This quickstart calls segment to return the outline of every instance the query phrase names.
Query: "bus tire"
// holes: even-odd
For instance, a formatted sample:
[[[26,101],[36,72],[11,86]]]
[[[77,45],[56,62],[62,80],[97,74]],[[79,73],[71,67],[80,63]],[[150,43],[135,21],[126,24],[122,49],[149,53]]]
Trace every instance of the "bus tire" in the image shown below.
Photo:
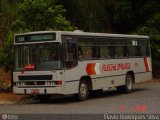
[[[83,101],[87,99],[89,94],[89,88],[87,82],[83,80],[81,80],[79,84],[78,100],[80,101]]]
[[[128,93],[132,92],[133,88],[133,76],[131,74],[127,74],[126,76],[125,85],[121,86],[118,86],[117,89],[119,92]]]

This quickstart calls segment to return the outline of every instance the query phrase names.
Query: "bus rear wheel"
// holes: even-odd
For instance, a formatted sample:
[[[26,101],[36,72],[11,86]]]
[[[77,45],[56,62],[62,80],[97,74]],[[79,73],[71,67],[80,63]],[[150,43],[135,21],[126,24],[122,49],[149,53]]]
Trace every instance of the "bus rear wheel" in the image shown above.
[[[78,99],[79,101],[83,101],[87,99],[89,94],[89,91],[87,82],[82,80],[82,82],[81,80],[79,86]]]
[[[117,89],[119,92],[129,93],[132,92],[133,88],[133,76],[129,74],[127,74],[126,77],[125,85],[121,86],[118,86]]]

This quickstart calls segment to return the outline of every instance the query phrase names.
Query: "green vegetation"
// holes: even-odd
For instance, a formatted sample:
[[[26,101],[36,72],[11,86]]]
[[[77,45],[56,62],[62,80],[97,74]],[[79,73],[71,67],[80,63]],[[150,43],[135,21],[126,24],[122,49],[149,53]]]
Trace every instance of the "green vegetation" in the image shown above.
[[[1,19],[0,23],[1,33],[0,39],[3,43],[3,45],[0,50],[0,65],[7,70],[7,71],[12,69],[13,57],[12,50],[12,44],[15,32],[16,33],[20,33],[30,31],[54,30],[69,30],[71,31],[75,29],[74,25],[71,25],[70,21],[66,20],[64,16],[64,15],[66,11],[63,6],[64,5],[58,5],[57,1],[49,0],[1,0],[0,5],[1,7],[0,11]]]
[[[2,45],[0,51],[0,65],[4,67],[6,70],[10,70],[12,67],[13,56],[11,50],[13,37],[15,33],[20,33],[30,31],[53,30],[69,30],[71,31],[75,29],[80,29],[84,31],[97,32],[121,33],[124,34],[136,34],[147,35],[151,37],[151,42],[152,56],[157,59],[160,55],[160,1],[158,0],[0,0],[0,41],[2,41]]]

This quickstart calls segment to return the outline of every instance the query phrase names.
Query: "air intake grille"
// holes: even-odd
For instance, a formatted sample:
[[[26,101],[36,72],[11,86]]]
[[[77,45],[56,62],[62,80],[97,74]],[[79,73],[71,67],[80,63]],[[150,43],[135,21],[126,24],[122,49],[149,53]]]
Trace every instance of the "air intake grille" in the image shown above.
[[[19,80],[52,80],[52,75],[31,75],[29,76],[18,76]]]

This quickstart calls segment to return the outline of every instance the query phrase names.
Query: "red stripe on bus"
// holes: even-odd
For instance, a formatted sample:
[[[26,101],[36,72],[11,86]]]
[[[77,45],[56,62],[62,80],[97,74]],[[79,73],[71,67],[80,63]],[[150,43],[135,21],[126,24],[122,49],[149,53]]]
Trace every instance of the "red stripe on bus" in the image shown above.
[[[88,75],[91,75],[91,71],[90,70],[91,64],[87,64],[86,71]]]
[[[146,72],[149,72],[149,66],[148,62],[147,57],[144,57],[144,62],[146,70]]]
[[[95,75],[97,73],[94,71],[95,63],[89,63],[88,65],[87,63],[86,71],[88,75]]]
[[[94,69],[95,67],[95,63],[93,63],[91,67],[92,76],[93,75],[97,74],[96,73]]]

